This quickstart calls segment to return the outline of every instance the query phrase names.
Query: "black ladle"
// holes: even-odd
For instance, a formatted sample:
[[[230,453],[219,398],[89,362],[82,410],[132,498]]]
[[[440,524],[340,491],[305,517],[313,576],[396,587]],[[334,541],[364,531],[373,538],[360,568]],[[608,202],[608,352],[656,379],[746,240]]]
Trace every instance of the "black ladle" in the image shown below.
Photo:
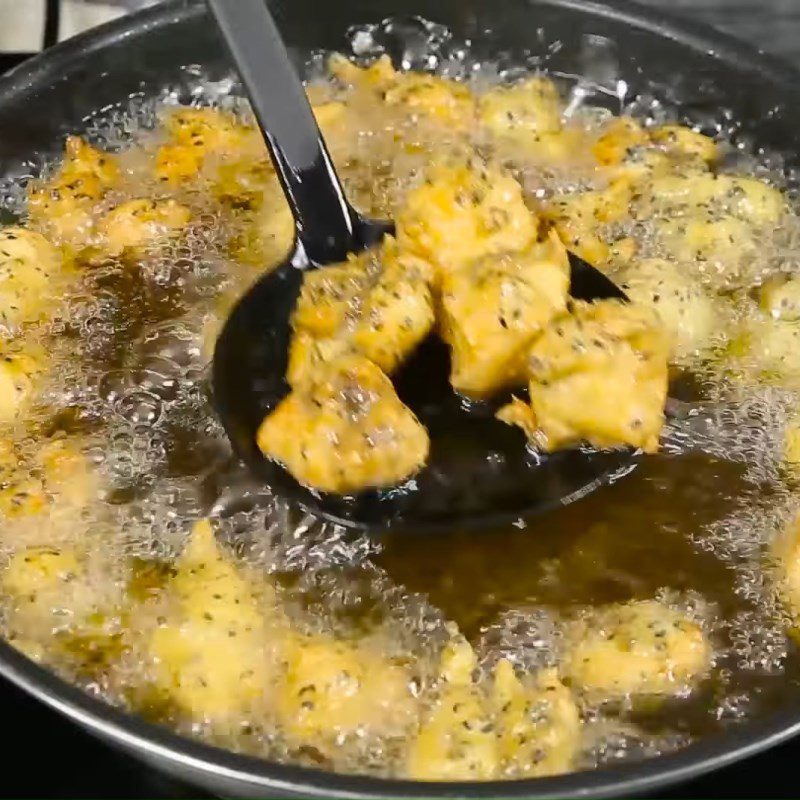
[[[314,492],[302,486],[278,464],[266,459],[256,445],[256,432],[263,419],[290,391],[285,378],[293,312],[305,271],[343,260],[348,253],[363,251],[393,231],[393,223],[364,219],[348,203],[296,72],[264,0],[208,0],[242,77],[295,219],[297,236],[292,254],[281,265],[264,276],[244,295],[229,317],[215,347],[212,381],[215,406],[236,452],[258,476],[280,493],[321,516],[348,526],[369,529],[402,526],[422,531],[443,527],[499,525],[580,499],[633,465],[634,451],[567,450],[543,457],[528,451],[523,433],[494,419],[497,404],[467,404],[449,386],[449,355],[446,347],[433,336],[423,343],[395,377],[396,390],[430,432],[431,452],[428,465],[402,488],[366,491],[348,498]],[[571,254],[571,295],[586,301],[625,297],[624,293],[598,270]]]

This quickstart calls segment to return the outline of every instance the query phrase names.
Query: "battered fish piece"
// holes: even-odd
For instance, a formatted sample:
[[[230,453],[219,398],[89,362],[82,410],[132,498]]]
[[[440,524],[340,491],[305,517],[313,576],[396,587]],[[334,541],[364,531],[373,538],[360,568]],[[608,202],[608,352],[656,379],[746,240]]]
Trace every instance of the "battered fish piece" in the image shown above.
[[[569,262],[566,250],[554,232],[545,241],[519,253],[506,253],[478,260],[457,271],[445,274],[442,279],[440,325],[443,338],[450,345],[452,362],[451,383],[457,391],[474,398],[487,397],[498,390],[525,382],[527,351],[535,336],[556,316],[566,310],[569,281]]]
[[[360,356],[347,356],[331,364],[321,367],[300,386],[294,389],[262,423],[257,434],[257,443],[264,455],[281,463],[302,484],[323,491],[344,494],[368,488],[392,486],[401,483],[420,469],[428,458],[429,435],[410,410],[399,399],[390,380],[375,364]]]
[[[497,412],[501,420],[522,426],[536,446],[548,452],[586,441],[599,448],[613,448],[627,445],[649,452],[657,452],[667,391],[669,344],[657,316],[650,309],[608,300],[590,304],[575,302],[571,313],[555,319],[534,342],[529,352],[530,407],[518,400]]]
[[[591,610],[574,624],[568,633],[568,651],[563,670],[575,687],[603,698],[617,699],[632,695],[683,695],[689,692],[708,671],[712,658],[711,645],[699,625],[683,614],[656,600],[644,600],[608,606]]]
[[[317,369],[348,353],[361,354],[390,375],[429,333],[434,325],[433,298],[429,287],[430,271],[428,265],[418,259],[399,252],[393,239],[387,239],[377,253],[366,253],[345,263],[310,272],[305,276],[300,296],[292,318],[294,332],[291,344],[287,377],[292,386],[297,386],[314,374]]]
[[[472,166],[444,166],[431,168],[425,183],[408,193],[405,205],[396,213],[397,238],[400,248],[421,257],[433,266],[439,279],[445,274],[456,270],[477,259],[502,253],[524,250],[536,240],[537,224],[535,216],[525,205],[520,184],[510,175],[492,167],[477,164]]]

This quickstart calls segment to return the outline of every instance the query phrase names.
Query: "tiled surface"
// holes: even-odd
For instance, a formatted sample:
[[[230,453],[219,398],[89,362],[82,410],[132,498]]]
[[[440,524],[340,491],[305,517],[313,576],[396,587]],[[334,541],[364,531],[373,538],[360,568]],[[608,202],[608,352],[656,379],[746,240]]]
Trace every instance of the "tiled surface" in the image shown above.
[[[43,37],[45,0],[0,0],[0,52],[34,52],[40,49]],[[133,9],[152,4],[157,0],[62,0],[59,38],[66,38],[94,25],[100,24]]]

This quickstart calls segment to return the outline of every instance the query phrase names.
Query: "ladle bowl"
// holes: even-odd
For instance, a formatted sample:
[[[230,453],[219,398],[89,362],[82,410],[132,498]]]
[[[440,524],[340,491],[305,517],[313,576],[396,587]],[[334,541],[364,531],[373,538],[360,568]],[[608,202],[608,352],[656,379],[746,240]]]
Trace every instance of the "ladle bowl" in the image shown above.
[[[276,490],[324,518],[346,526],[375,530],[401,526],[419,531],[446,526],[488,527],[571,503],[599,487],[630,466],[634,455],[631,450],[601,451],[582,447],[545,455],[529,450],[523,433],[494,419],[497,403],[472,403],[457,395],[448,384],[449,360],[446,348],[432,335],[415,351],[396,378],[399,396],[415,413],[431,437],[431,455],[425,467],[400,487],[367,490],[347,498],[303,487],[281,465],[263,456],[256,443],[256,433],[262,421],[290,391],[285,379],[292,328],[291,319],[306,271],[334,263],[375,244],[394,228],[391,222],[366,220],[349,205],[299,79],[264,0],[208,0],[246,88],[296,221],[296,244],[290,256],[253,286],[235,307],[221,333],[214,354],[213,391],[216,408],[237,453],[259,477]],[[611,280],[586,262],[571,253],[571,296],[588,301],[626,296]]]

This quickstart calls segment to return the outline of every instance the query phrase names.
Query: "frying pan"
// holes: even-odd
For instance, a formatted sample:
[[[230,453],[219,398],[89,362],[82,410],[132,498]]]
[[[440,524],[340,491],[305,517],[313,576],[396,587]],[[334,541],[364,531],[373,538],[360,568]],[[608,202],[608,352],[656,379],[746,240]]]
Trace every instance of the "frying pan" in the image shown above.
[[[279,26],[301,62],[315,49],[343,49],[348,26],[412,13],[446,25],[458,39],[470,39],[477,56],[519,58],[531,51],[545,57],[550,70],[579,74],[586,36],[602,36],[616,42],[620,74],[634,93],[655,80],[695,121],[730,126],[730,134],[769,150],[800,154],[800,71],[710,29],[683,23],[620,0],[396,0],[274,0],[272,6]],[[788,706],[775,716],[743,724],[722,735],[655,759],[553,778],[499,783],[425,783],[336,775],[313,769],[274,764],[195,742],[117,710],[75,688],[0,641],[0,674],[113,746],[177,778],[222,796],[248,797],[427,798],[476,797],[534,798],[636,795],[685,780],[764,750],[800,732],[800,706]],[[231,72],[220,38],[201,0],[174,0],[107,25],[62,44],[24,64],[0,80],[0,177],[25,173],[32,153],[55,153],[64,134],[85,129],[87,117],[98,109],[127,107],[127,97],[148,97],[167,85],[180,84],[186,65],[199,64],[212,79]]]

